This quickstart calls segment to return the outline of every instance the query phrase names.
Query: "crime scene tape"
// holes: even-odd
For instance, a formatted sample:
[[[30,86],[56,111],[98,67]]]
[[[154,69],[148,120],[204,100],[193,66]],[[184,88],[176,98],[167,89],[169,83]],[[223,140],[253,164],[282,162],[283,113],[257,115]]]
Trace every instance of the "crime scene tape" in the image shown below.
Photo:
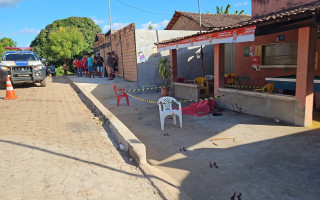
[[[224,86],[230,88],[245,89],[260,89],[262,88],[258,86],[254,86],[242,85],[226,85]]]
[[[230,88],[245,89],[261,89],[261,87],[257,86],[241,85],[225,85],[225,87]],[[149,88],[139,89],[130,90],[126,90],[126,92],[131,92],[144,91],[155,90],[160,88],[162,87],[153,87]],[[214,83],[209,83],[212,84]]]
[[[263,87],[256,86],[242,85],[225,85],[226,88],[230,88],[243,89],[260,89]],[[209,86],[210,85],[214,85],[214,83],[212,82],[207,82]]]
[[[160,87],[151,87],[149,88],[140,89],[130,90],[126,90],[126,92],[133,92],[142,91],[155,90],[159,88],[162,88]]]
[[[178,102],[184,103],[185,102],[197,102],[205,100],[205,101],[218,99],[218,98],[232,94],[233,93],[228,93],[230,94],[226,94],[213,97],[204,98],[196,100],[179,100]],[[141,98],[128,93],[126,90],[126,94],[131,97],[138,100],[149,103],[153,104],[157,104],[157,101],[150,100]]]
[[[127,92],[126,93],[127,95],[135,99],[149,103],[156,104],[158,103],[155,101],[145,99],[132,95]]]

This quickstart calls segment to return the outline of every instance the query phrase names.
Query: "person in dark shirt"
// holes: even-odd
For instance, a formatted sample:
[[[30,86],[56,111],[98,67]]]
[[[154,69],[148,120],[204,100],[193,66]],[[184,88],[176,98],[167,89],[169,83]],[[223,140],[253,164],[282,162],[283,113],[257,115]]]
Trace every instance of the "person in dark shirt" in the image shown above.
[[[112,50],[111,55],[113,58],[114,63],[113,64],[113,78],[115,78],[116,74],[116,73],[118,70],[118,58],[117,54],[115,54],[114,50],[113,52]]]
[[[113,72],[114,72],[113,70],[114,60],[110,52],[108,52],[107,55],[108,55],[107,60],[107,68],[108,76],[108,80],[113,80]]]
[[[96,60],[97,65],[97,69],[99,78],[102,78],[103,67],[103,63],[104,61],[102,57],[101,58],[100,54],[99,52]]]

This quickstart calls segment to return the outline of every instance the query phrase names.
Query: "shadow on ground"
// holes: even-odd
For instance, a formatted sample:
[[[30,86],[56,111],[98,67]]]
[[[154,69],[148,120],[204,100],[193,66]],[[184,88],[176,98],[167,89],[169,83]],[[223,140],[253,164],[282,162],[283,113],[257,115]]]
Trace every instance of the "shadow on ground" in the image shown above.
[[[126,106],[124,99],[120,102],[120,108],[116,104],[116,98],[112,93],[111,85],[105,84],[90,88],[92,94],[105,106],[112,112],[146,145],[148,162],[165,172],[179,182],[184,189],[195,199],[230,199],[234,192],[238,194],[242,193],[242,199],[316,199],[320,194],[320,167],[320,129],[311,130],[306,128],[290,126],[281,123],[277,123],[273,120],[230,111],[225,111],[221,117],[215,117],[211,115],[196,117],[183,115],[183,129],[179,128],[179,124],[173,125],[172,119],[167,118],[165,124],[165,131],[161,131],[160,127],[158,106],[130,98],[130,107]],[[160,98],[160,94],[150,92],[145,94],[137,93],[137,97],[153,100]],[[234,136],[235,140],[226,139],[210,141],[211,138],[220,139]],[[126,89],[126,85],[118,86]]]

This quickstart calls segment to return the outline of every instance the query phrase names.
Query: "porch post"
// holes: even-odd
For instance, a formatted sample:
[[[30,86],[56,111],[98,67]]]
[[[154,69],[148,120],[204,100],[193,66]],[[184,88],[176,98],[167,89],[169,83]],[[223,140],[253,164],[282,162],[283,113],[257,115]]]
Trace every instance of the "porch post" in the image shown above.
[[[172,68],[170,69],[171,81],[171,86],[173,86],[173,82],[176,82],[177,80],[177,66],[178,68],[177,63],[177,51],[176,49],[172,49],[171,51],[170,49],[170,65]]]
[[[296,101],[295,112],[296,110],[295,123],[297,125],[304,126],[308,126],[312,125],[313,109],[314,87],[314,75],[315,61],[316,39],[316,31],[317,33],[316,27],[302,27],[304,28],[299,28],[298,33],[298,49],[297,58],[296,91]]]
[[[219,94],[219,93],[218,89],[224,87],[224,44],[215,44],[214,47],[214,96],[218,96]]]

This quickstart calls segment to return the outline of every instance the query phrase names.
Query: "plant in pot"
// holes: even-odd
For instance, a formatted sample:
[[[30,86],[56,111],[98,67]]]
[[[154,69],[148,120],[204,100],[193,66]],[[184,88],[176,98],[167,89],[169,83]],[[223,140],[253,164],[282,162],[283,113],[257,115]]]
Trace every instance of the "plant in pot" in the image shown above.
[[[157,63],[158,69],[159,74],[161,79],[162,79],[163,85],[161,87],[161,96],[168,96],[168,92],[170,84],[170,76],[171,78],[170,71],[171,67],[169,63],[168,62],[168,57],[162,57],[164,58],[160,58],[159,62]]]

